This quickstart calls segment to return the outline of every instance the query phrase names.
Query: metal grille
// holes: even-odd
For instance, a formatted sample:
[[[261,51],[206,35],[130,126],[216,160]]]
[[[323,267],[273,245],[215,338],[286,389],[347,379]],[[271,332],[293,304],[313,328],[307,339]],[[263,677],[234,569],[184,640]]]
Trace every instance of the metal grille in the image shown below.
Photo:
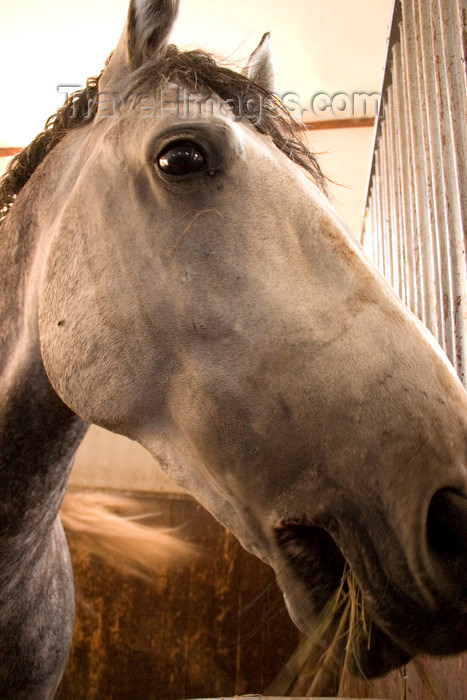
[[[422,320],[444,349],[463,382],[467,381],[467,315],[465,243],[467,228],[467,0],[396,0],[395,4],[370,176],[362,236],[362,241],[369,254],[409,308]]]

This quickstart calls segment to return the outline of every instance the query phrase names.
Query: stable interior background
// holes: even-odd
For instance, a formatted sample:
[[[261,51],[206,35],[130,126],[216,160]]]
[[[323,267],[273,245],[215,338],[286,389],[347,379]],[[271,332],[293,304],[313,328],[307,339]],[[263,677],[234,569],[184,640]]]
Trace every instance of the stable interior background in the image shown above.
[[[145,450],[130,441],[92,426],[77,455],[70,482],[77,489],[111,489],[141,494],[136,506],[157,513],[154,521],[188,530],[211,559],[175,572],[162,566],[151,585],[122,576],[96,558],[71,544],[77,591],[78,612],[72,653],[58,700],[114,700],[219,696],[264,691],[297,646],[297,634],[284,609],[270,569],[249,555],[199,506],[168,479]],[[172,40],[183,47],[203,47],[241,66],[266,31],[271,31],[277,72],[277,92],[296,94],[305,110],[318,92],[326,95],[380,92],[393,0],[287,0],[184,0]],[[57,85],[82,85],[88,76],[98,74],[104,61],[117,42],[127,14],[127,0],[18,0],[14,3],[0,0],[0,78],[2,89],[0,119],[0,174],[9,160],[1,154],[27,144],[42,128],[46,118],[62,104]],[[353,128],[348,122],[338,127],[308,131],[310,143],[332,183],[330,195],[355,236],[359,236],[373,142],[373,126]],[[460,656],[447,663],[431,661],[431,676],[435,696],[409,667],[410,695],[414,700],[443,697],[453,700],[462,697],[463,662]],[[357,696],[401,698],[402,676],[397,671],[385,680]],[[460,691],[441,692],[457,680]]]

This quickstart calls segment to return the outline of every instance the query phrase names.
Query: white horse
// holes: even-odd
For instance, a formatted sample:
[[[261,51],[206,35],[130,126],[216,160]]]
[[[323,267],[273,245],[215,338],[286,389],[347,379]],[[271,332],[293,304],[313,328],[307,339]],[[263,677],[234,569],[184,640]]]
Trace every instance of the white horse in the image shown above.
[[[73,626],[73,585],[68,553],[58,513],[73,456],[90,421],[138,441],[163,463],[170,476],[187,489],[251,551],[273,566],[293,620],[306,633],[337,587],[347,562],[361,587],[372,626],[370,639],[362,629],[354,651],[354,666],[369,676],[382,674],[420,653],[447,654],[467,649],[467,472],[466,468],[467,402],[463,387],[432,338],[398,300],[355,243],[323,193],[323,179],[313,156],[297,140],[294,128],[273,97],[269,39],[265,36],[242,76],[220,65],[201,51],[181,52],[166,43],[180,3],[176,0],[131,0],[126,28],[99,81],[71,99],[46,130],[16,159],[1,186],[0,311],[1,315],[0,694],[1,698],[52,698],[66,663]]]

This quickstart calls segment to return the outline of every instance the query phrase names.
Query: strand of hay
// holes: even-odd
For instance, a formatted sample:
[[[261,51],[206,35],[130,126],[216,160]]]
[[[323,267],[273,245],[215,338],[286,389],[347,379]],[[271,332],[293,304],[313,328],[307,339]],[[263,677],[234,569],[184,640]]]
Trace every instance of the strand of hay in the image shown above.
[[[293,693],[298,695],[307,696],[313,695],[317,696],[336,695],[342,680],[342,671],[337,659],[344,647],[348,629],[352,615],[351,610],[350,593],[347,589],[348,580],[351,575],[347,567],[342,577],[339,587],[318,616],[312,635],[303,641],[286,665],[265,691],[265,695],[289,695]],[[357,601],[356,595],[352,600]]]
[[[299,645],[284,667],[263,693],[267,696],[284,696],[291,692],[305,694],[311,679],[315,677],[320,663],[332,640],[330,636],[330,628],[337,610],[339,593],[336,593],[328,602],[318,617],[312,635],[304,639]],[[296,687],[297,680],[301,685]]]
[[[363,595],[358,583],[347,565],[338,589],[317,618],[315,628],[311,636],[304,639],[284,667],[265,691],[264,695],[315,697],[321,696],[356,697],[366,697],[371,688],[370,682],[364,678],[354,678],[349,671],[350,660],[355,661],[354,647],[356,639],[363,634],[367,640],[368,649],[371,644],[371,622],[367,619]],[[423,659],[414,659],[413,664],[430,700],[447,700],[446,696],[437,680]],[[407,675],[406,666],[401,672],[402,677],[401,700],[406,700],[408,696]]]
[[[367,620],[362,593],[350,569],[346,566],[339,587],[318,617],[313,634],[302,642],[293,656],[265,692],[265,694],[290,695],[301,695],[305,697],[351,695],[358,685],[358,693],[363,696],[370,686],[367,680],[353,678],[349,671],[349,664],[352,657],[356,637],[362,633],[366,636],[369,645],[371,641],[371,624]]]
[[[139,506],[138,501],[129,497],[100,493],[86,493],[70,492],[65,495],[60,512],[60,516],[69,541],[77,547],[101,558],[106,562],[123,573],[145,579],[151,579],[161,565],[186,563],[200,551],[193,545],[177,537],[175,529],[150,526],[140,522],[143,518],[156,515],[154,513],[133,515]]]
[[[341,697],[350,694],[357,684],[367,689],[369,685],[362,672],[360,679],[356,680],[349,672],[350,661],[356,658],[354,651],[355,640],[362,635],[367,639],[368,648],[371,643],[371,624],[367,621],[362,593],[351,570],[346,566],[338,589],[335,595],[331,613],[325,619],[331,640],[325,653],[320,657],[310,685],[306,692],[307,696],[325,695],[327,693]]]

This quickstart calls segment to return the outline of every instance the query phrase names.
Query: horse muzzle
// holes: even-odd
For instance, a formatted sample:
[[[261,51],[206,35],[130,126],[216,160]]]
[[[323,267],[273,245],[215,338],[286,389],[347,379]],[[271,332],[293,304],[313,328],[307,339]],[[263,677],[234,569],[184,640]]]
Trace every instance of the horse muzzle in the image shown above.
[[[411,560],[412,552],[401,550],[401,539],[387,531],[379,538],[372,535],[372,530],[355,511],[346,517],[338,517],[334,507],[332,516],[323,514],[307,521],[303,518],[277,522],[275,529],[275,539],[281,560],[276,569],[278,582],[283,592],[292,619],[303,632],[311,635],[342,584],[344,573],[350,567],[362,597],[366,623],[349,632],[352,637],[352,652],[348,659],[351,671],[369,678],[383,675],[420,654],[442,655],[459,653],[467,649],[467,498],[461,493],[444,488],[435,493],[430,502],[424,528],[424,540],[419,548],[422,553],[415,562]],[[375,515],[373,531],[384,532],[383,519]],[[335,660],[344,663],[344,640]]]

